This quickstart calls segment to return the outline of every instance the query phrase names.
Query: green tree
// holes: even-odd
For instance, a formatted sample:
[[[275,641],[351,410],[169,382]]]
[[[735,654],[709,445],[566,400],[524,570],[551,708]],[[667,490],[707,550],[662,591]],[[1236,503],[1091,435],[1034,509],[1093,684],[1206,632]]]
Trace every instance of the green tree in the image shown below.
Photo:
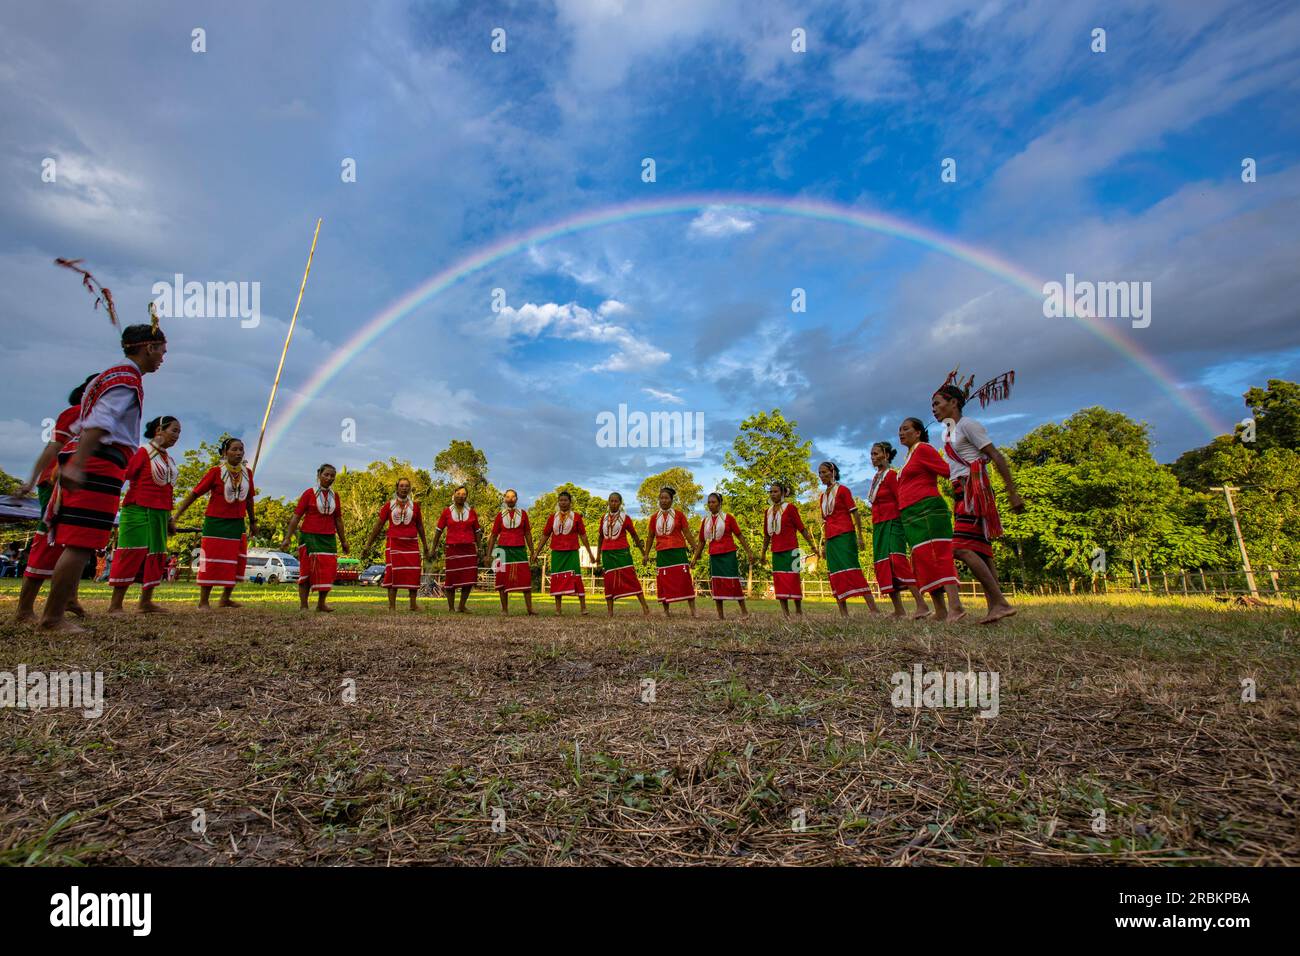
[[[637,504],[643,517],[647,517],[658,508],[658,499],[662,487],[673,487],[677,493],[675,503],[688,517],[694,515],[704,495],[703,488],[695,481],[692,471],[680,466],[674,466],[644,479],[637,491]]]
[[[1248,390],[1243,397],[1256,422],[1256,436],[1255,447],[1261,452],[1275,447],[1300,451],[1300,384],[1280,379],[1269,379],[1265,389],[1256,387]]]
[[[725,496],[725,506],[749,534],[761,535],[763,510],[769,505],[768,489],[771,481],[782,480],[791,486],[793,500],[802,501],[808,498],[817,487],[817,478],[810,467],[811,441],[802,440],[797,431],[797,423],[786,419],[778,408],[768,412],[758,412],[742,421],[731,449],[725,453],[723,462],[729,476],[720,483],[719,491]]]
[[[468,440],[452,440],[447,448],[437,454],[434,461],[434,470],[453,485],[465,484],[472,497],[478,490],[488,485],[487,475],[488,469],[486,454],[477,448]]]

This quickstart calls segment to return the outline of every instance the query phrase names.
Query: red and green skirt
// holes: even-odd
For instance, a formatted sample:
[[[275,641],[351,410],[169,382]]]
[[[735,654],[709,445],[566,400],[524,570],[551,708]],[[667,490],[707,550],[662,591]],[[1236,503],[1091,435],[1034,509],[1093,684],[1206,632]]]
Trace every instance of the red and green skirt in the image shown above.
[[[739,571],[738,552],[733,551],[709,555],[709,561],[711,580],[710,587],[713,600],[743,600],[745,596]]]
[[[695,598],[695,590],[687,560],[687,549],[683,547],[656,551],[656,599],[665,604]]]
[[[889,594],[916,583],[907,553],[906,536],[901,519],[889,519],[874,523],[872,537],[874,568],[876,579],[882,594]]]
[[[300,570],[299,583],[308,582],[312,591],[326,592],[332,589],[337,572],[337,543],[335,534],[319,534],[299,531],[298,555]]]
[[[202,531],[199,565],[196,574],[196,582],[202,586],[232,587],[244,577],[246,563],[247,539],[245,520],[241,518],[224,518],[205,515]]]
[[[778,599],[785,600],[791,599],[802,600],[803,596],[800,570],[795,567],[795,559],[798,548],[782,551],[773,551],[772,556],[774,597]]]
[[[79,489],[56,484],[45,518],[51,543],[69,547],[103,550],[109,542],[118,511],[128,454],[123,446],[105,445],[98,448],[86,461],[84,482]],[[58,455],[61,467],[74,455],[76,445],[70,442]]]
[[[386,540],[385,555],[385,568],[381,586],[388,588],[396,588],[419,589],[421,581],[422,562],[419,538],[412,536],[397,537],[389,535]]]
[[[24,573],[25,577],[45,579],[51,576],[58,559],[64,550],[63,546],[50,542],[48,532],[44,519],[53,490],[51,483],[37,486],[37,490],[42,520],[38,521],[37,534],[33,537]]]
[[[143,590],[153,589],[162,579],[166,560],[167,527],[170,511],[146,507],[136,504],[127,504],[122,507],[119,520],[118,543],[112,555],[109,578],[110,586],[123,587],[139,582]]]
[[[640,581],[637,575],[630,548],[602,550],[600,554],[603,574],[603,587],[605,597],[611,599],[627,596],[639,595],[643,593]]]
[[[826,556],[829,579],[833,594],[837,602],[870,592],[870,587],[861,569],[857,549],[856,534],[848,532],[826,539]]]
[[[446,543],[445,555],[444,587],[449,588],[471,587],[476,584],[478,571],[478,556],[476,543],[471,541],[463,543]]]
[[[577,550],[570,551],[551,551],[549,591],[553,595],[585,595],[585,589],[581,574],[580,558]]]
[[[953,548],[970,550],[989,558],[993,556],[992,543],[988,536],[985,522],[980,516],[969,513],[967,509],[967,489],[968,479],[958,478],[953,481],[953,488],[955,495],[953,526]]]
[[[941,496],[926,497],[901,510],[901,517],[907,541],[911,549],[911,561],[918,588],[925,594],[958,581],[953,556],[953,526],[948,506]]]
[[[503,593],[531,591],[532,583],[527,547],[498,545],[494,552],[493,563],[495,588]]]

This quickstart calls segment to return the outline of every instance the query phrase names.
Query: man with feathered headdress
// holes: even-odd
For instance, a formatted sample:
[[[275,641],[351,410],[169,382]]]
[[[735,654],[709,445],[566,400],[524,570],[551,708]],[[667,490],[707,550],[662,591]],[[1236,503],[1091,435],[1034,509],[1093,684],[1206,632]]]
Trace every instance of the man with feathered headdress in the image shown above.
[[[963,409],[971,397],[977,397],[982,407],[1008,397],[1015,378],[1014,370],[1004,373],[986,383],[972,394],[973,375],[963,384],[955,368],[932,397],[932,411],[936,420],[945,424],[945,455],[949,463],[949,475],[955,494],[953,538],[953,556],[966,564],[982,585],[988,609],[980,623],[992,623],[1015,613],[999,587],[991,542],[1003,533],[995,497],[989,479],[987,466],[991,462],[1001,476],[1012,510],[1019,514],[1025,507],[1005,458],[992,442],[984,426],[976,420],[963,415]]]
[[[74,600],[82,571],[94,553],[107,547],[117,515],[126,466],[140,441],[143,406],[143,375],[156,371],[164,362],[166,339],[151,305],[150,323],[126,326],[119,341],[127,361],[104,370],[84,388],[79,416],[72,437],[58,454],[57,484],[44,515],[48,544],[63,549],[56,561],[40,627],[49,630],[82,631],[81,627],[65,619],[66,606]],[[110,293],[100,286],[95,303],[104,302],[115,327],[117,320]],[[93,294],[93,276],[79,269]],[[75,269],[75,264],[60,259],[58,264]]]

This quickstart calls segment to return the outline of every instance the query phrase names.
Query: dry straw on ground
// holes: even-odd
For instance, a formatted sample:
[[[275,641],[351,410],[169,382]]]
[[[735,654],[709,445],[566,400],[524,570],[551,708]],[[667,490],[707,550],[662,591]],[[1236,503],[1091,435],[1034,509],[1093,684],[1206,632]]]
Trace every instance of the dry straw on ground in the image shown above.
[[[268,605],[207,614],[178,606],[167,616],[106,618],[95,601],[90,636],[50,639],[30,629],[0,624],[0,669],[103,670],[106,710],[96,721],[65,711],[0,711],[0,862],[130,864],[1099,864],[1300,864],[1296,803],[1300,769],[1300,655],[1295,614],[1180,605],[1043,599],[996,629],[838,618],[822,604],[801,624],[758,613],[747,623],[621,615],[499,620],[489,603],[475,603],[472,616],[389,614],[346,603],[328,617]],[[919,662],[931,669],[998,671],[1001,714],[987,721],[971,710],[897,709],[890,704],[890,675]],[[1241,680],[1257,681],[1258,701],[1242,702]],[[643,702],[644,680],[654,680],[654,703]],[[1106,832],[1093,829],[1097,809],[1105,810]],[[354,680],[356,703],[341,700]]]

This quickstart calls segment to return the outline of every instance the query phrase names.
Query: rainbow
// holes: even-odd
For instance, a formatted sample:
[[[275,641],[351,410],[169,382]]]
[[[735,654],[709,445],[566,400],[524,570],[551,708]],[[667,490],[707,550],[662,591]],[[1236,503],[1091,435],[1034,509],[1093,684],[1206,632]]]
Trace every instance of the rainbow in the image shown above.
[[[529,247],[609,225],[682,214],[696,214],[710,207],[732,207],[859,228],[912,242],[983,271],[1041,300],[1044,281],[1022,268],[991,253],[899,218],[824,201],[748,194],[708,193],[617,204],[603,207],[510,235],[470,254],[418,284],[370,318],[327,362],[320,366],[271,425],[262,458],[266,457],[324,388],[357,356],[397,323],[459,281]],[[1203,426],[1209,437],[1231,432],[1195,396],[1181,386],[1172,372],[1113,326],[1084,319],[1075,319],[1148,375],[1169,398]]]

